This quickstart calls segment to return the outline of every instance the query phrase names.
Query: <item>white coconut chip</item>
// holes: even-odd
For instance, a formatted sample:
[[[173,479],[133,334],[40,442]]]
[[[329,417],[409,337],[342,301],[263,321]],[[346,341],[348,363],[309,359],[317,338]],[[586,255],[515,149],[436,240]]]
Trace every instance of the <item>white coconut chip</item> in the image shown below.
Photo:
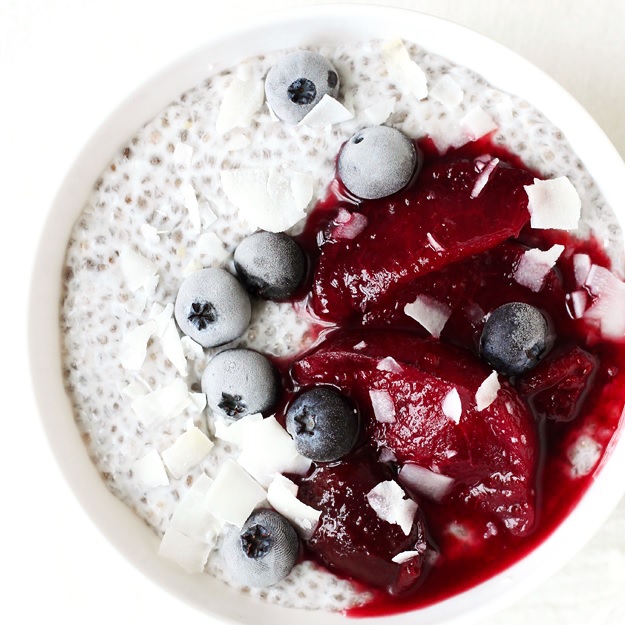
[[[379,518],[389,523],[399,525],[405,535],[409,535],[412,527],[418,506],[412,499],[406,497],[405,492],[398,483],[392,480],[388,480],[380,483],[367,493],[367,501]]]
[[[156,301],[152,306],[149,313],[149,319],[154,320],[157,325],[156,336],[162,337],[168,325],[168,323],[172,318],[175,304],[169,303],[164,307]]]
[[[592,262],[590,256],[586,254],[575,254],[573,257],[573,263],[575,279],[578,286],[584,286],[592,266]]]
[[[180,191],[182,198],[183,206],[187,209],[191,223],[195,231],[199,233],[201,230],[201,222],[199,210],[199,204],[196,192],[193,186],[188,183],[180,185]]]
[[[201,201],[199,207],[202,229],[207,229],[216,222],[218,218],[216,213],[215,213],[211,204],[207,201]]]
[[[380,360],[376,366],[377,370],[395,373],[401,373],[403,370],[402,366],[392,357],[386,357]]]
[[[404,313],[415,320],[421,325],[435,338],[439,338],[442,331],[451,314],[451,309],[447,306],[425,295],[419,295],[413,303],[406,304],[404,307]]]
[[[216,121],[216,131],[222,135],[235,128],[249,126],[253,118],[263,105],[264,101],[264,82],[250,77],[247,81],[235,76],[229,87],[225,90]]]
[[[426,234],[430,247],[435,251],[440,252],[444,250],[445,249],[434,237],[430,232],[426,233]]]
[[[140,287],[145,287],[147,293],[152,280],[157,272],[157,265],[140,254],[130,247],[126,247],[121,252],[119,258],[121,268],[127,287],[133,292],[137,291]]]
[[[192,427],[179,436],[173,444],[162,453],[162,457],[165,464],[170,473],[176,478],[181,478],[191,469],[199,465],[210,452],[214,445],[212,441],[197,427]]]
[[[350,120],[355,116],[348,109],[335,99],[327,94],[324,94],[320,101],[310,110],[298,124],[300,126],[306,126],[317,129],[320,129]]]
[[[277,475],[268,487],[267,498],[271,506],[279,513],[291,522],[300,535],[306,540],[310,538],[315,530],[322,512],[317,510],[297,499],[298,486],[290,480],[281,475]]]
[[[159,555],[177,563],[185,570],[190,573],[202,572],[212,549],[215,545],[223,524],[212,515],[208,509],[207,502],[207,494],[213,481],[203,473],[195,482],[177,506],[163,537],[159,550]]]
[[[249,425],[253,423],[258,423],[262,421],[263,417],[261,413],[256,413],[247,415],[235,421],[229,419],[219,418],[215,421],[215,437],[241,447],[248,435],[249,429]]]
[[[460,121],[460,125],[470,141],[474,141],[497,129],[498,125],[480,106],[476,106],[467,113]]]
[[[182,278],[187,278],[193,274],[200,270],[204,267],[202,263],[198,260],[194,259],[187,264],[181,271]]]
[[[173,157],[176,162],[186,168],[190,168],[194,151],[192,146],[182,142],[178,142],[175,146],[173,154]]]
[[[538,292],[543,288],[546,277],[564,250],[564,245],[555,244],[549,250],[543,251],[536,248],[525,251],[521,258],[513,276],[517,283],[528,288],[534,292]]]
[[[182,377],[187,377],[187,364],[180,336],[175,321],[171,318],[167,324],[162,336],[160,340],[164,355],[175,367]]]
[[[281,171],[275,168],[242,169],[222,170],[221,175],[222,187],[229,201],[239,209],[240,216],[252,226],[275,233],[287,230],[305,217],[305,210],[311,201],[313,193],[313,180],[310,175],[299,172]]]
[[[579,319],[583,317],[585,312],[587,308],[588,302],[589,297],[587,292],[583,290],[574,291],[567,295],[567,298],[570,302],[570,308],[574,318]]]
[[[557,178],[543,181],[535,178],[533,184],[524,186],[528,199],[528,207],[531,217],[530,223],[532,228],[543,229],[577,230],[581,212],[581,200],[574,186],[567,177],[562,176]]]
[[[249,138],[241,131],[232,131],[229,135],[226,145],[226,150],[230,152],[240,150],[246,148],[251,142]]]
[[[131,297],[127,299],[124,303],[124,309],[129,313],[134,315],[138,317],[141,316],[144,311],[147,304],[147,295],[144,290],[140,290],[133,293]]]
[[[446,417],[447,417],[456,424],[459,423],[462,413],[462,403],[458,392],[456,388],[452,388],[446,395],[442,403],[442,410]]]
[[[448,476],[434,472],[426,468],[410,463],[402,465],[398,475],[398,480],[404,485],[414,490],[421,495],[438,502],[442,501],[445,496],[452,490],[454,483],[454,479]]]
[[[166,423],[180,414],[192,404],[186,383],[181,378],[177,378],[167,386],[158,388],[152,392],[134,399],[131,404],[131,408],[139,419],[140,423],[146,427],[157,427]]]
[[[492,174],[495,170],[499,163],[499,158],[492,158],[487,162],[475,181],[473,188],[470,195],[471,198],[477,198],[481,193],[487,184]]]
[[[160,486],[165,486],[169,485],[169,479],[166,472],[165,467],[161,458],[157,451],[154,449],[132,464],[133,479],[142,487],[146,490]]]
[[[417,63],[411,60],[409,53],[402,40],[398,38],[389,41],[385,43],[382,49],[381,54],[382,59],[385,64],[391,79],[396,85],[402,93],[409,93],[414,95],[417,99],[422,100],[428,96],[427,78],[423,70],[419,67]]]
[[[147,345],[149,340],[155,333],[157,329],[157,324],[153,319],[147,322],[138,326],[123,336],[120,349],[120,361],[124,369],[131,370],[139,370],[144,362],[147,352]]]
[[[131,400],[144,395],[151,391],[145,384],[138,380],[134,380],[121,390],[122,395],[127,398]]]
[[[242,451],[238,459],[241,466],[264,487],[268,487],[277,474],[291,473],[296,474],[305,474],[310,467],[311,461],[298,453],[292,438],[272,416],[255,423],[247,424],[247,431],[242,443]]]
[[[603,336],[607,338],[619,339],[625,337],[625,283],[620,280],[606,268],[596,265],[592,265],[585,282],[585,286],[589,289],[594,298],[592,305],[584,314],[584,318],[598,322]]]
[[[442,104],[449,110],[455,109],[462,101],[464,97],[464,92],[459,84],[449,75],[445,74],[429,89],[429,96]]]
[[[203,266],[214,262],[215,263],[222,264],[229,258],[230,254],[219,237],[213,232],[208,232],[199,236],[197,240],[197,249],[204,258],[204,264]]]
[[[157,228],[148,224],[142,224],[140,227],[140,231],[147,243],[154,244],[160,244],[160,239],[159,234]]]
[[[367,343],[364,341],[360,341],[358,344],[354,345],[354,349],[357,350],[361,350],[366,348],[367,347]]]
[[[394,403],[389,392],[385,390],[370,390],[369,395],[376,420],[381,423],[391,423],[396,421],[396,415]]]
[[[500,386],[497,372],[493,371],[482,383],[476,392],[475,396],[476,402],[476,406],[478,413],[491,405],[496,399]]]
[[[405,551],[399,553],[392,558],[392,562],[399,564],[405,563],[421,555],[420,551]]]
[[[207,508],[217,518],[241,528],[253,510],[266,499],[267,493],[239,464],[231,459],[227,459],[221,466],[217,475],[207,494]]]
[[[200,413],[206,408],[207,403],[207,399],[206,394],[202,393],[194,392],[190,392],[189,397],[193,405],[192,407]]]
[[[343,208],[340,208],[338,213],[334,220],[335,227],[332,231],[333,238],[339,240],[344,239],[351,240],[357,237],[366,227],[368,223],[368,218],[363,214],[355,212],[350,212]]]
[[[155,294],[159,281],[159,276],[156,274],[148,278],[147,278],[143,286],[146,294],[149,299],[154,298]]]
[[[596,465],[601,457],[602,451],[601,445],[594,439],[586,435],[581,435],[569,448],[567,452],[567,456],[571,466],[571,473],[573,477],[580,477],[588,475]]]
[[[188,361],[195,361],[196,359],[200,359],[204,357],[204,348],[188,336],[184,336],[181,340],[185,356]]]
[[[372,124],[377,125],[383,124],[390,116],[394,112],[397,100],[394,96],[390,98],[383,100],[371,106],[364,109],[364,113]]]

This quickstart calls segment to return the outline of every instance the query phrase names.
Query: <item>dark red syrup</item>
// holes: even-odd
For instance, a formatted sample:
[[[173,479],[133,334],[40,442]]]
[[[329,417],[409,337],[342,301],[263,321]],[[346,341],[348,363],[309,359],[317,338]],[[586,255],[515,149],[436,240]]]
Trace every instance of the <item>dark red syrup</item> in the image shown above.
[[[333,534],[333,523],[323,524],[305,547],[305,555],[374,595],[367,605],[347,611],[350,616],[383,615],[421,608],[458,594],[501,572],[540,545],[571,512],[592,482],[601,463],[586,476],[573,475],[568,453],[580,434],[591,436],[605,451],[615,437],[625,404],[625,342],[606,341],[589,321],[573,318],[569,294],[576,289],[572,258],[575,253],[588,253],[594,263],[610,268],[608,258],[596,240],[578,240],[565,232],[531,230],[524,187],[538,176],[513,155],[485,139],[440,156],[428,140],[419,142],[424,165],[405,190],[379,201],[357,201],[334,179],[327,198],[315,208],[299,241],[309,255],[311,267],[307,296],[293,305],[306,308],[319,322],[315,346],[309,353],[279,363],[286,389],[277,417],[281,420],[288,403],[302,387],[329,383],[353,398],[362,417],[361,439],[355,450],[338,463],[316,467],[300,483],[299,498],[323,511],[323,518],[342,518]],[[554,338],[550,352],[535,369],[516,379],[499,378],[502,387],[492,407],[484,413],[473,411],[470,425],[458,430],[448,424],[427,424],[427,414],[410,413],[411,396],[438,403],[451,384],[468,398],[491,370],[479,359],[479,339],[486,314],[512,300],[536,305],[548,319]],[[410,461],[433,464],[457,480],[455,490],[438,502],[414,494],[420,510],[411,537],[383,528],[377,519],[366,517],[363,495],[386,476],[396,476],[399,465]],[[557,242],[566,248],[538,293],[518,284],[513,277],[522,253],[530,247],[547,249]],[[437,341],[402,310],[419,295],[428,295],[453,311]],[[381,384],[393,391],[400,423],[380,424],[374,416],[367,392]],[[365,215],[367,224],[354,239],[336,239],[338,213]],[[469,197],[481,168],[474,159],[487,155],[501,159],[478,197]],[[391,564],[389,555],[426,541],[427,550],[408,564]],[[404,371],[382,379],[376,362],[391,355]],[[411,427],[428,430],[428,436],[411,441]],[[454,457],[446,458],[445,451],[454,448]]]

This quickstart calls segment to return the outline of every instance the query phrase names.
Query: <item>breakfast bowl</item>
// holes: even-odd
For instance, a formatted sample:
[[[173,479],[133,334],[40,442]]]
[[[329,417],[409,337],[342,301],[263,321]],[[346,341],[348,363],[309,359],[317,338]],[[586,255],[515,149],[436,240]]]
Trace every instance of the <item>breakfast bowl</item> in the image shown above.
[[[515,107],[522,99],[552,124],[557,147],[566,142],[569,150],[564,168],[572,177],[582,169],[594,185],[579,191],[586,199],[599,197],[612,207],[607,223],[603,213],[592,230],[608,253],[617,275],[622,270],[623,251],[621,235],[625,194],[620,184],[625,165],[601,130],[578,104],[550,79],[518,56],[483,36],[430,16],[390,8],[347,6],[315,7],[268,15],[213,38],[204,47],[175,63],[142,86],[110,116],[88,143],[70,171],[49,213],[37,257],[31,288],[30,321],[31,369],[42,422],[56,458],[68,482],[94,523],[111,543],[141,571],[161,587],[201,610],[228,623],[289,623],[293,618],[304,624],[318,622],[319,617],[329,624],[345,621],[345,615],[336,611],[321,612],[305,608],[322,607],[323,602],[292,608],[285,593],[242,591],[217,576],[186,571],[163,555],[162,541],[174,504],[169,499],[162,506],[162,518],[141,517],[126,503],[148,506],[151,498],[133,488],[120,495],[118,484],[107,475],[103,457],[94,462],[90,456],[100,437],[110,454],[110,444],[122,446],[129,463],[122,464],[126,475],[139,473],[133,463],[155,448],[161,453],[188,429],[188,420],[167,432],[168,439],[151,440],[151,447],[140,448],[136,438],[105,430],[88,431],[76,416],[76,392],[82,393],[86,400],[98,402],[99,387],[77,391],[81,367],[72,370],[61,357],[70,342],[60,331],[67,325],[68,312],[80,312],[81,297],[74,297],[69,305],[67,286],[79,268],[98,271],[100,249],[113,257],[112,244],[106,236],[100,243],[86,227],[82,238],[79,218],[94,188],[114,207],[101,226],[114,228],[126,211],[140,211],[143,207],[132,193],[106,188],[107,182],[118,175],[122,187],[134,175],[138,181],[151,175],[150,167],[190,167],[202,146],[185,155],[184,146],[211,134],[194,136],[194,128],[203,123],[190,90],[222,81],[226,90],[233,74],[242,84],[261,66],[264,77],[269,59],[278,59],[283,51],[312,47],[329,56],[333,54],[343,84],[343,107],[339,110],[339,118],[350,105],[344,97],[354,85],[348,58],[335,51],[337,46],[357,46],[370,41],[393,42],[391,46],[381,44],[397,67],[409,62],[417,49],[468,69],[480,90],[488,91],[501,127],[518,120]],[[563,503],[562,514],[502,568],[494,568],[453,588],[415,603],[383,603],[382,608],[369,610],[366,605],[346,612],[381,623],[450,623],[477,620],[511,603],[552,574],[576,553],[603,523],[625,492],[621,477],[625,470],[625,444],[619,436],[623,418],[594,425],[574,449],[582,464],[579,494]],[[192,248],[185,233],[171,239],[172,278],[160,274],[160,301],[147,299],[137,305],[137,298],[129,296],[115,303],[114,317],[121,320],[127,312],[149,323],[165,310],[165,304],[173,303],[180,277],[191,275],[203,266],[180,248]],[[210,230],[205,216],[226,209],[219,202],[214,206],[212,191],[202,190],[202,173],[195,173],[190,193],[187,180],[173,168],[172,179],[160,187],[161,196],[153,195],[150,213],[164,210],[163,199],[180,192],[178,212],[173,213],[181,221],[197,209],[198,231]],[[293,356],[299,347],[318,348],[318,340],[328,327],[326,319],[314,319],[321,330],[308,332],[309,326],[289,325],[296,308],[284,303],[269,310],[284,317],[294,352],[271,351],[277,359]],[[322,118],[310,132],[332,138],[331,164],[343,142],[366,125],[356,119]],[[131,226],[119,241],[110,233],[120,259],[128,248],[150,240],[170,242],[169,233],[176,229],[163,226],[162,231],[150,222],[149,229],[130,217]],[[238,124],[229,127],[230,110],[220,118],[217,109],[221,103],[209,103],[204,113],[217,117],[228,142],[228,160],[240,166],[236,156],[250,146],[258,148],[255,160],[264,150],[243,133],[232,133]],[[292,581],[293,594],[310,592],[315,602],[315,583],[318,596],[330,592],[341,598],[348,590],[340,574],[327,588],[316,576],[312,586],[302,576]],[[389,125],[400,126],[412,139],[430,134],[424,120],[400,119],[401,109],[388,112]],[[265,116],[267,150],[280,154],[281,122],[270,120],[268,110],[251,112]],[[302,185],[314,188],[312,205],[319,200],[327,201],[327,188],[334,174],[327,172],[327,154],[323,176],[313,171],[320,178]],[[102,345],[115,344],[124,323],[102,324],[97,337]],[[173,484],[182,479],[175,497],[184,500],[184,488],[198,483],[203,467],[198,466],[187,484],[185,471],[167,478]],[[139,396],[136,384],[130,390],[127,377],[114,382],[120,404],[125,397],[129,404]],[[81,362],[108,375],[107,365],[78,343],[73,350],[83,353]],[[549,158],[557,160],[557,154],[529,164],[538,174],[555,179],[558,173]],[[225,250],[217,262],[223,264],[242,237],[227,239],[226,226],[219,231]],[[139,134],[154,150],[146,153],[151,163],[133,160],[135,151],[140,152]],[[434,86],[435,71],[450,74],[459,82],[459,74],[444,72],[427,56],[425,73]],[[526,159],[531,150],[522,134],[518,144],[503,146]],[[453,89],[440,90],[438,103],[452,111]],[[472,132],[486,123],[486,135],[494,130],[484,121],[493,118],[473,116]],[[463,147],[442,141],[442,130],[433,147],[440,151]],[[325,131],[327,125],[351,124],[343,135]],[[365,108],[369,117],[381,115],[375,99]],[[198,427],[203,423],[203,405],[191,418]],[[186,356],[191,371],[204,356]],[[150,392],[159,386],[149,376],[156,377],[150,372],[145,376]],[[594,297],[593,286],[579,285],[578,291]],[[281,316],[267,317],[266,325],[280,326]],[[208,208],[198,206],[192,192],[207,200]],[[167,134],[173,125],[183,133],[172,140]],[[532,137],[533,118],[521,130]],[[498,164],[483,160],[484,169],[492,171]],[[140,371],[142,364],[124,367],[124,371]],[[415,108],[430,95],[415,96]],[[175,368],[167,368],[168,382],[176,375]],[[127,260],[130,273],[142,268]],[[512,94],[519,101],[502,98],[497,93]],[[78,251],[85,254],[77,263],[71,256]],[[159,304],[149,322],[150,304]],[[268,231],[275,223],[263,222],[260,227]],[[72,295],[90,292],[88,284]],[[250,337],[245,345],[261,349]],[[245,238],[258,226],[253,221],[249,232],[242,233]],[[603,438],[599,447],[590,434]],[[295,196],[302,195],[302,186],[296,186]],[[214,436],[214,422],[206,433]],[[358,108],[358,101],[351,101],[351,108]],[[258,305],[251,313],[258,319]],[[262,334],[257,320],[256,335]],[[198,398],[200,388],[191,389]],[[175,109],[165,109],[175,101]],[[175,111],[178,117],[162,111]],[[151,118],[160,123],[150,126]]]

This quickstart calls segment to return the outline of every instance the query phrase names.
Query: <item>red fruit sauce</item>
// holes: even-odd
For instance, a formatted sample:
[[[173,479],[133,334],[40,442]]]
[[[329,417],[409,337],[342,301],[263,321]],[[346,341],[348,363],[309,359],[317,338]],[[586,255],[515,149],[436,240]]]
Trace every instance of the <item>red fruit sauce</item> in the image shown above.
[[[339,462],[320,466],[300,482],[299,497],[323,511],[322,519],[344,508],[337,532],[330,524],[322,524],[305,548],[305,555],[374,595],[372,601],[347,613],[352,616],[383,615],[420,608],[450,597],[484,581],[521,559],[548,537],[576,505],[593,480],[597,467],[586,476],[573,476],[567,453],[580,434],[591,436],[605,451],[617,431],[625,403],[625,344],[602,339],[596,326],[572,316],[568,294],[576,289],[572,255],[587,253],[595,264],[609,267],[607,256],[595,240],[577,240],[566,232],[530,230],[525,186],[536,176],[511,154],[484,139],[440,156],[428,140],[419,143],[424,164],[406,189],[382,200],[358,201],[335,179],[328,197],[315,208],[299,241],[312,262],[306,297],[295,304],[319,319],[319,333],[313,350],[281,365],[287,389],[278,418],[300,388],[317,384],[332,384],[356,401],[362,420],[362,436],[355,450]],[[425,404],[439,405],[451,385],[468,399],[491,370],[479,357],[479,339],[486,315],[502,304],[514,301],[526,302],[542,310],[554,334],[552,349],[535,369],[509,382],[500,376],[501,389],[495,402],[484,413],[469,409],[470,425],[426,424],[427,415],[410,410],[411,393],[420,393]],[[425,466],[432,463],[457,480],[455,490],[438,502],[415,496],[420,510],[410,537],[374,516],[362,497],[377,483],[396,475],[398,464],[412,460]],[[527,247],[546,249],[559,242],[566,247],[538,294],[517,283],[512,276]],[[427,295],[453,310],[437,341],[402,310],[419,295]],[[377,423],[367,393],[380,385],[392,391],[398,414],[396,423]],[[426,552],[406,565],[390,563],[390,555],[423,541],[421,519],[425,522]],[[486,154],[501,159],[480,192],[470,197],[484,162],[474,160]],[[391,355],[403,371],[382,376],[375,363]],[[344,239],[345,219],[357,212],[356,237]],[[412,443],[410,429],[427,427],[430,434]],[[390,448],[397,461],[379,462],[381,449]],[[514,477],[506,489],[506,481],[489,480],[490,473]],[[444,450],[453,448],[454,456],[448,459]]]

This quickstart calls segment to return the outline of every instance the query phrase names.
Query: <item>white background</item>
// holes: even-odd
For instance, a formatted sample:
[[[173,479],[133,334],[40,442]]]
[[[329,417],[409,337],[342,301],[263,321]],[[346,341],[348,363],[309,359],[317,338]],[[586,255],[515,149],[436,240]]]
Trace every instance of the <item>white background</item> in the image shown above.
[[[311,3],[280,0],[148,0],[0,0],[0,205],[3,227],[0,267],[3,288],[0,354],[3,426],[0,431],[0,475],[2,479],[0,560],[4,574],[0,603],[0,621],[11,625],[61,619],[67,624],[154,623],[210,624],[211,620],[160,591],[118,555],[92,525],[64,483],[47,447],[30,394],[25,343],[26,290],[34,251],[47,207],[76,154],[104,117],[140,83],[170,61],[195,48],[229,22],[269,10]],[[375,3],[406,7],[445,17],[474,29],[510,47],[546,71],[572,93],[596,119],[623,156],[625,151],[625,0],[425,0],[382,2]],[[558,575],[526,599],[481,625],[507,625],[537,623],[600,625],[625,623],[625,611],[619,619],[614,610],[625,609],[625,506],[624,502],[593,542]]]

